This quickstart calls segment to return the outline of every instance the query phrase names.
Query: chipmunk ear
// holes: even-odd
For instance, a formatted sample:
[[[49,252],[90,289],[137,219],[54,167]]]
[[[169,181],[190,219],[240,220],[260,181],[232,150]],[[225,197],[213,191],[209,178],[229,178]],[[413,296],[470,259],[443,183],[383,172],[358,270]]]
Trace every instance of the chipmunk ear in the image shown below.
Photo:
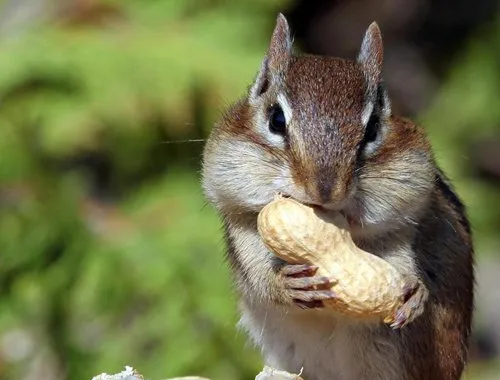
[[[270,82],[276,81],[280,81],[288,67],[292,51],[292,40],[291,40],[289,24],[284,15],[280,13],[277,18],[276,24],[273,32],[267,54],[263,61],[258,75],[251,89],[250,97],[254,98],[264,93],[269,86]]]
[[[288,65],[291,54],[292,44],[289,25],[284,15],[280,13],[277,18],[276,25],[273,32],[267,56],[270,69],[277,72],[281,72],[285,71]]]
[[[376,22],[373,22],[368,28],[365,34],[357,60],[364,72],[367,83],[367,95],[365,111],[363,113],[363,123],[366,124],[373,113],[376,112],[379,116],[386,117],[391,114],[391,106],[388,94],[383,84],[383,44],[381,32]]]
[[[382,80],[383,62],[383,44],[381,32],[376,22],[373,22],[368,28],[365,34],[360,50],[357,61],[361,64],[366,77],[369,83],[370,87],[377,87]]]

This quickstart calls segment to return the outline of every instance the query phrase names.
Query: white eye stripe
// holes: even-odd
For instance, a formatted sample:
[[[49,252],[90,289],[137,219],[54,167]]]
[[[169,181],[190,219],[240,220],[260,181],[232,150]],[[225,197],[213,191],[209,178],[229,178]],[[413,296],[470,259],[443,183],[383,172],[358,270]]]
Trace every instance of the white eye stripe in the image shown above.
[[[279,104],[283,111],[286,121],[288,125],[292,119],[292,109],[290,106],[288,101],[284,95],[280,93],[280,94],[277,95],[277,100]]]
[[[379,140],[366,144],[363,154],[364,157],[368,157],[372,155],[377,149],[380,145],[380,141]]]
[[[364,109],[361,115],[361,121],[363,126],[365,126],[367,125],[369,121],[371,116],[374,109],[374,105],[372,101],[371,101],[366,104]]]

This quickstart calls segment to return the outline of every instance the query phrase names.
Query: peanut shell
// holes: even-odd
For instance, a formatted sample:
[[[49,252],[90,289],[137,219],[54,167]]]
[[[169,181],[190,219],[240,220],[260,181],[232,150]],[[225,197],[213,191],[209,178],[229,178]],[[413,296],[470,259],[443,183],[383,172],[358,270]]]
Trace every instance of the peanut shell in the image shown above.
[[[347,223],[341,215],[331,215],[288,198],[279,198],[264,207],[258,217],[258,230],[266,246],[275,254],[290,264],[305,264],[314,265],[319,268],[317,274],[336,280],[331,289],[336,295],[335,299],[325,301],[325,305],[343,314],[359,318],[380,318],[386,323],[393,322],[395,312],[404,304],[404,280],[402,275],[388,262],[357,247],[350,235]]]

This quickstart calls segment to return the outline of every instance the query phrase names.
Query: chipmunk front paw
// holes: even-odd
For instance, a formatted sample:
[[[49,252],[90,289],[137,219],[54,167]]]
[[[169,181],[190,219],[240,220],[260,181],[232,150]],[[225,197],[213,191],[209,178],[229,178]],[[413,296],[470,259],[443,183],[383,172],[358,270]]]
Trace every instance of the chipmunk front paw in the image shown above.
[[[336,281],[327,277],[315,275],[319,267],[308,265],[299,265],[287,264],[280,269],[284,279],[285,289],[295,305],[303,309],[311,309],[324,307],[323,301],[333,299],[337,296],[330,288]]]
[[[394,319],[390,326],[394,329],[399,329],[407,325],[423,313],[428,296],[428,291],[424,284],[419,280],[413,277],[409,277],[404,290],[404,295],[405,303],[396,311]]]

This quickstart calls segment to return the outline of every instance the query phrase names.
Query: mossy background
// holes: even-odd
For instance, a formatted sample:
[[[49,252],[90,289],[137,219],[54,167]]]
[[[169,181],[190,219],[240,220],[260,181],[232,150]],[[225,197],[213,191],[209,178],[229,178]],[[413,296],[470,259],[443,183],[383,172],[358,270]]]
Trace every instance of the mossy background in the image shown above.
[[[221,109],[245,92],[262,59],[277,13],[292,2],[284,0],[263,1],[104,0],[93,2],[102,12],[89,18],[61,17],[44,22],[28,23],[0,36],[0,379],[88,379],[101,372],[115,373],[130,364],[152,379],[195,374],[217,379],[252,379],[262,366],[260,358],[235,327],[238,317],[228,269],[223,259],[223,243],[219,220],[202,196],[199,173],[203,141],[186,141],[206,138]],[[428,130],[443,168],[450,174],[469,209],[476,236],[479,260],[498,251],[500,216],[499,187],[471,177],[468,152],[470,140],[496,132],[500,122],[500,16],[498,22],[480,30],[456,59],[432,105],[417,117]],[[490,364],[473,367],[467,379],[487,379],[485,370],[496,372]]]

